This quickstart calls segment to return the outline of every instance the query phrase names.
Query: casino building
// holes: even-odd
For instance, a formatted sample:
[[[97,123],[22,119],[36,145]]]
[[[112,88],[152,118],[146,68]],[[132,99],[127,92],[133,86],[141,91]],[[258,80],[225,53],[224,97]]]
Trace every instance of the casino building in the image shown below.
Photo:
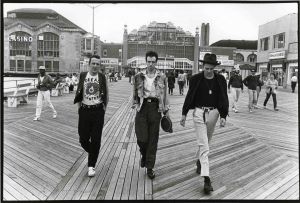
[[[132,30],[128,35],[127,30],[127,25],[124,26],[122,60],[122,66],[125,67],[137,68],[146,64],[145,59],[145,53],[150,50],[155,50],[159,56],[157,67],[162,70],[193,70],[193,67],[198,66],[199,48],[199,32],[197,27],[195,37],[189,31],[185,31],[180,27],[176,27],[172,22],[162,23],[154,21],[148,25],[144,25],[137,29]]]
[[[47,72],[79,72],[81,54],[82,38],[87,32],[53,10],[49,9],[31,9],[26,8],[22,9],[18,9],[7,12],[7,16],[4,20],[4,72],[18,72],[22,73],[27,72],[36,72],[39,66],[44,65]]]

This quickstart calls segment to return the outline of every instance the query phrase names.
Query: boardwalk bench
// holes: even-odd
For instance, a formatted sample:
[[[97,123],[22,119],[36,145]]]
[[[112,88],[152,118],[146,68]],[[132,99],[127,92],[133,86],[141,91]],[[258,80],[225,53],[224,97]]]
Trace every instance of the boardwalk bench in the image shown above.
[[[64,84],[61,83],[57,83],[56,87],[51,90],[51,96],[61,96],[64,88]]]
[[[32,83],[27,83],[23,84],[18,84],[16,89],[12,95],[8,95],[7,97],[8,107],[16,107],[20,104],[24,104],[29,102],[28,97],[29,91],[32,85],[30,84]],[[22,88],[25,87],[25,89],[19,89]]]

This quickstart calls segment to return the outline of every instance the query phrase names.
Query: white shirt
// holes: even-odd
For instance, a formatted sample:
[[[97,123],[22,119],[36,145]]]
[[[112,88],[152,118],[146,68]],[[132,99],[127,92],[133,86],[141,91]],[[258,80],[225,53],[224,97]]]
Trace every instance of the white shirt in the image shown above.
[[[83,94],[83,99],[82,103],[88,105],[94,105],[98,104],[102,102],[100,97],[99,96],[99,81],[98,74],[97,74],[94,76],[90,75],[90,73],[88,72],[84,81]]]
[[[149,78],[146,74],[145,77],[146,79],[144,83],[144,98],[152,97],[156,97],[155,87],[154,85],[154,81],[157,75],[156,73],[155,76],[153,78]]]
[[[297,76],[293,76],[291,79],[292,82],[297,82]]]

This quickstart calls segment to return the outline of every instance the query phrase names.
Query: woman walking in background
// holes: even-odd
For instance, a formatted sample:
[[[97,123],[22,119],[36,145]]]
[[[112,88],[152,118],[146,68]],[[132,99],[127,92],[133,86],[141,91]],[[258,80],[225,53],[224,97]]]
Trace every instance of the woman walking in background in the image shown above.
[[[175,75],[173,71],[172,70],[168,76],[168,82],[169,94],[173,95],[173,90],[175,86],[174,83],[175,85]]]
[[[272,73],[271,72],[270,77],[266,83],[266,98],[264,102],[264,108],[266,108],[266,105],[271,95],[272,95],[274,107],[275,112],[276,111],[280,110],[277,107],[277,101],[276,97],[278,85],[278,81],[275,79],[275,75],[276,74]]]

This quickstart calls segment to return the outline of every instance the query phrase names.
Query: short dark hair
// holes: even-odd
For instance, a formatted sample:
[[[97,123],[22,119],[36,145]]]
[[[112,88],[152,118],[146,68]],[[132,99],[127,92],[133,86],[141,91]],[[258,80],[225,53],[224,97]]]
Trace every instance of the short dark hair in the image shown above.
[[[275,79],[275,76],[276,78],[275,73],[270,73],[270,77],[272,74],[274,77]]]
[[[158,59],[158,54],[156,52],[152,51],[148,51],[146,54],[145,59],[147,63],[147,59],[148,55],[150,57],[156,57],[156,63]]]
[[[100,56],[98,55],[92,55],[89,60],[89,64],[90,66],[91,59],[94,58],[100,59]]]

